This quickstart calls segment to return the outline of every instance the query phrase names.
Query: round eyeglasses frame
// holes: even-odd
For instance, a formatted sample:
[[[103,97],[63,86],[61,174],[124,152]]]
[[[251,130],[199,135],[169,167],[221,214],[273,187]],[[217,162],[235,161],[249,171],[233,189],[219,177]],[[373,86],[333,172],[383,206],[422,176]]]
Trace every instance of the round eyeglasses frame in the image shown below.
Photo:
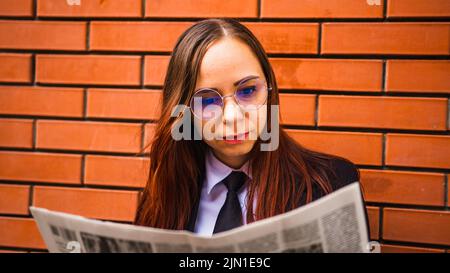
[[[236,102],[242,110],[246,107],[242,105],[241,104],[237,98],[236,94],[238,90],[242,87],[242,85],[238,85],[240,86],[237,86],[233,94],[222,96],[218,91],[218,90],[210,88],[202,88],[196,91],[193,95],[190,100],[189,106],[187,106],[195,117],[201,120],[208,120],[208,118],[200,117],[195,114],[192,106],[194,101],[195,96],[200,92],[209,91],[215,92],[221,99],[221,104],[222,110],[223,110],[225,98],[230,97],[234,97],[235,102]],[[268,92],[272,90],[273,88],[267,85],[266,81],[262,81],[263,84],[267,92],[265,100],[261,104],[256,107],[256,109],[258,109],[267,102],[268,94]]]

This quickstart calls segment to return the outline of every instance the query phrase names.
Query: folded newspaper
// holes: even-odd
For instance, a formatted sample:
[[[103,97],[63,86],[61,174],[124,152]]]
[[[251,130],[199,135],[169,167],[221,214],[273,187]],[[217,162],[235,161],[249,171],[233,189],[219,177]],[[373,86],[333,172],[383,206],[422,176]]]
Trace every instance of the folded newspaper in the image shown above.
[[[187,231],[177,231],[90,219],[76,215],[52,211],[42,208],[30,207],[31,212],[37,223],[43,238],[50,252],[77,252],[81,253],[102,252],[166,253],[170,252],[185,253],[200,252],[204,253],[213,252],[247,252],[254,253],[277,252],[370,252],[364,207],[358,182],[354,182],[313,202],[286,213],[251,223],[225,232],[215,234],[211,236],[203,236]]]

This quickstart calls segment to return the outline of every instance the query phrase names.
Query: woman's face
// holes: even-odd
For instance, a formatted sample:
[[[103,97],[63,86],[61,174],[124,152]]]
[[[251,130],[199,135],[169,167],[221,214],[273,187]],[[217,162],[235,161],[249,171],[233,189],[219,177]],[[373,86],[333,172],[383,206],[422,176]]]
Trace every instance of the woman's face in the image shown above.
[[[202,128],[203,134],[203,139],[212,149],[215,155],[223,162],[231,167],[238,168],[247,160],[247,156],[253,147],[257,138],[261,133],[267,121],[267,111],[266,100],[262,101],[262,106],[251,109],[245,108],[241,108],[233,96],[237,88],[241,87],[240,90],[253,84],[259,79],[265,83],[267,82],[259,62],[256,56],[246,44],[237,39],[227,37],[217,41],[210,46],[205,55],[201,63],[199,74],[196,84],[196,91],[203,88],[215,88],[223,96],[232,95],[224,99],[222,112],[215,120],[201,119],[194,117],[195,126],[197,129]],[[259,78],[243,82],[237,86],[234,84],[249,76],[255,76]],[[215,138],[205,138],[205,133],[211,131]],[[223,138],[232,138],[237,136],[238,140],[227,140]],[[220,126],[210,125],[212,124],[219,124]]]

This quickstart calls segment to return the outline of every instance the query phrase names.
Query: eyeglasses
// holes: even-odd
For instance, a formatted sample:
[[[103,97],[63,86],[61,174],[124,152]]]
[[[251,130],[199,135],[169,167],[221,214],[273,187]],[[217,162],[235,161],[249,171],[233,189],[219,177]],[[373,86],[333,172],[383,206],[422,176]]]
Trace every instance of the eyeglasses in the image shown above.
[[[266,103],[268,95],[268,91],[273,89],[267,86],[266,82],[260,79],[256,78],[247,81],[238,86],[234,93],[223,97],[217,90],[209,88],[204,88],[197,91],[192,97],[190,101],[190,108],[193,115],[199,119],[205,120],[210,119],[217,118],[216,114],[218,109],[222,110],[224,105],[224,99],[227,97],[234,97],[239,106],[244,110],[257,109]]]

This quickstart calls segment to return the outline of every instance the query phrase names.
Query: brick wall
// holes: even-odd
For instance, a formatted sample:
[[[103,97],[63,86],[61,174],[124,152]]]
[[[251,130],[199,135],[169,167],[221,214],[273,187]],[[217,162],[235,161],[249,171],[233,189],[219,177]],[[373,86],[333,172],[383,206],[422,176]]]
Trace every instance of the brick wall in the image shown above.
[[[171,50],[178,36],[195,21],[209,17],[237,17],[256,34],[269,54],[280,87],[282,116],[290,134],[307,147],[347,157],[360,167],[368,205],[373,240],[381,241],[384,252],[444,252],[450,249],[449,173],[450,167],[449,103],[450,85],[450,0],[444,0],[207,0],[189,1],[115,0],[81,0],[81,5],[68,5],[66,0],[0,0],[0,251],[46,251],[27,206],[32,205],[79,214],[94,218],[125,222],[133,220],[138,200],[138,191],[144,186],[149,159],[144,155],[134,156],[152,136],[153,123],[159,116],[158,101]]]

